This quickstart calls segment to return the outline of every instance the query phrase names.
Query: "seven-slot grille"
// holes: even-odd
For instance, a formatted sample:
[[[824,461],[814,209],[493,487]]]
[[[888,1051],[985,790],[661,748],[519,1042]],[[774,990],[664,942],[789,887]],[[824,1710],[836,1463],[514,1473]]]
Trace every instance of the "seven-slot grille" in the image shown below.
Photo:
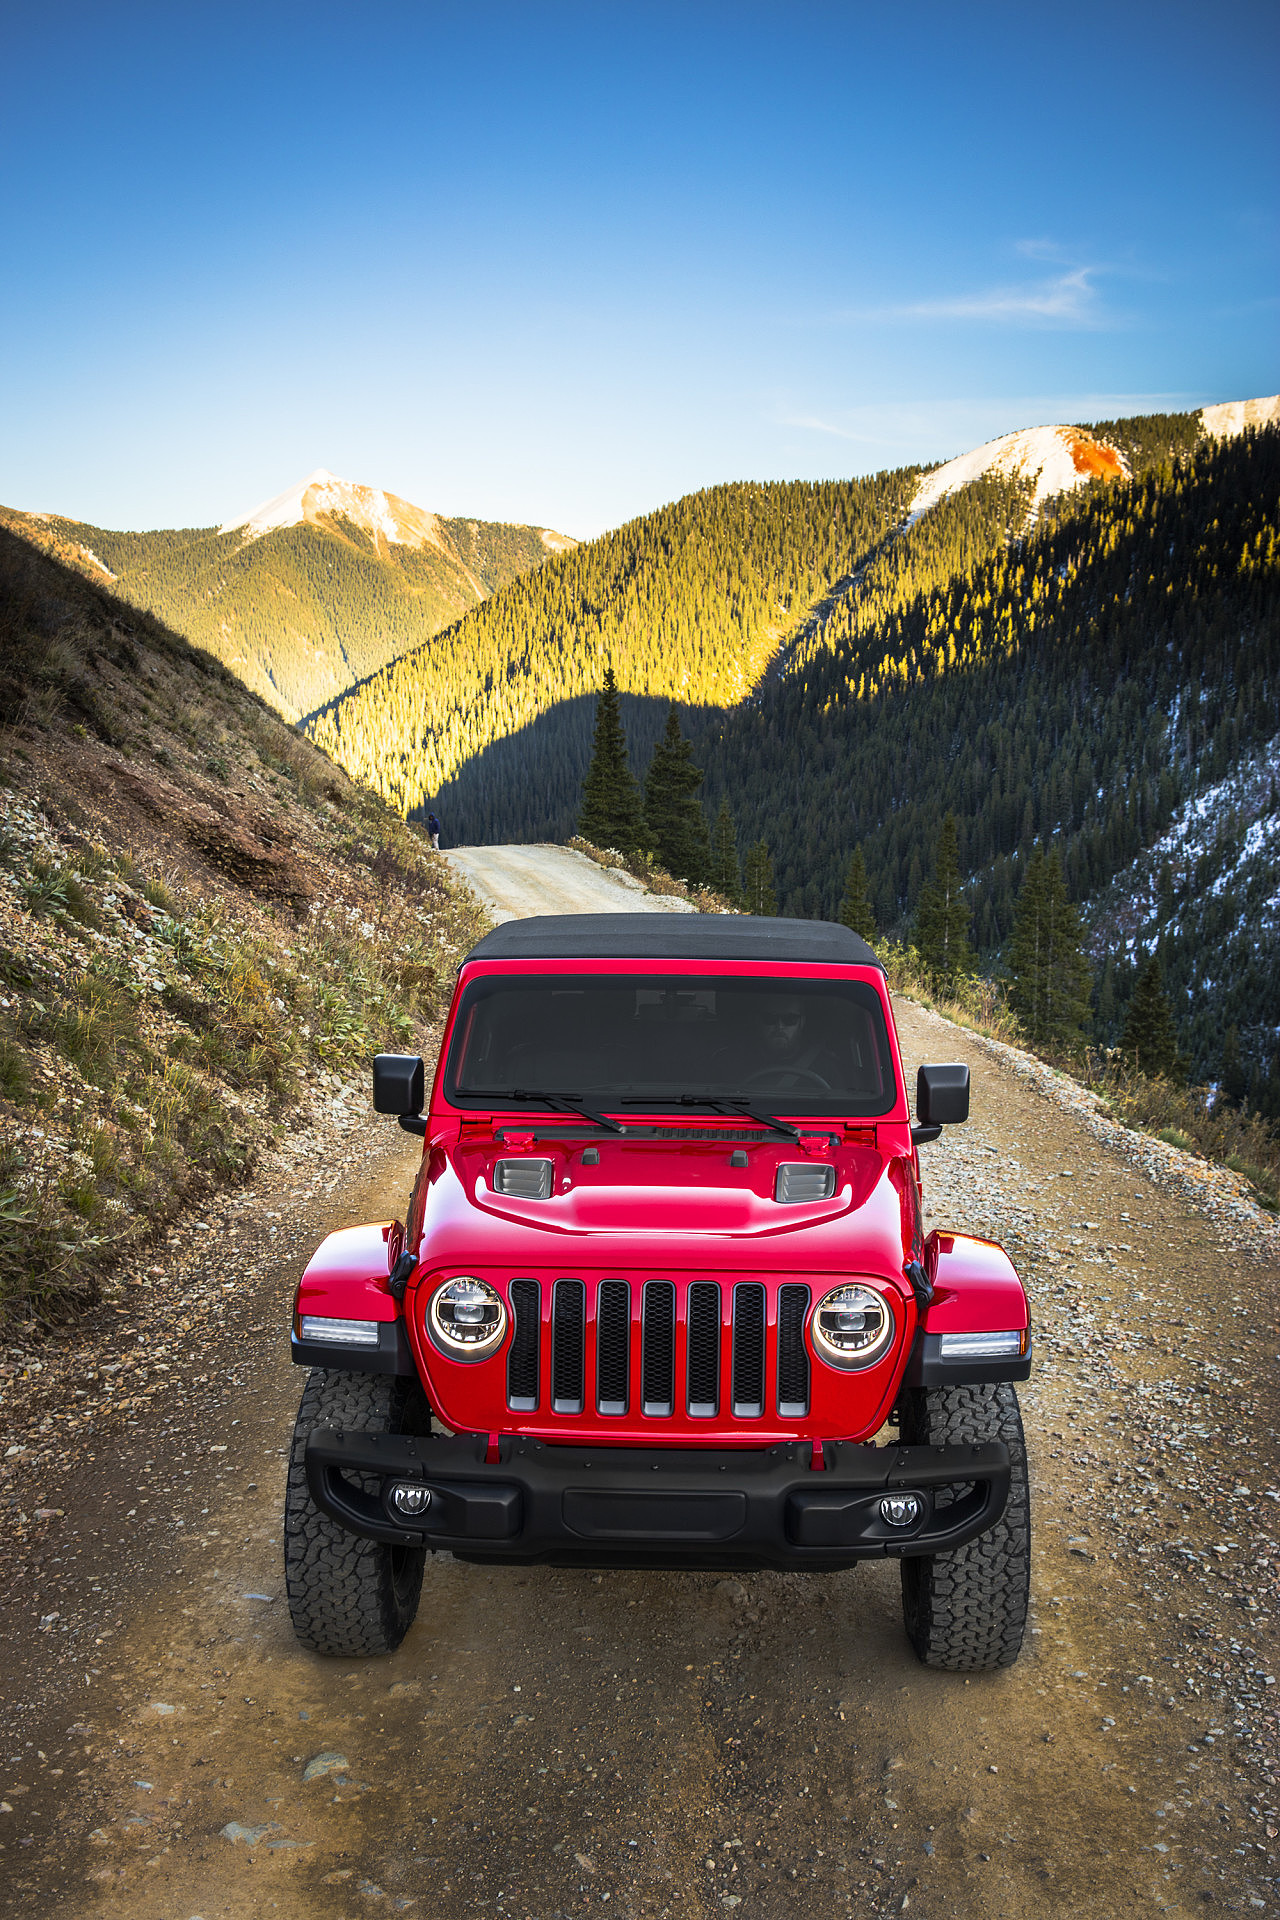
[[[762,1282],[691,1281],[685,1290],[685,1348],[682,1378],[677,1382],[677,1287],[667,1279],[635,1283],[607,1277],[595,1286],[594,1380],[587,1381],[587,1282],[566,1276],[550,1284],[550,1405],[556,1414],[582,1415],[594,1400],[593,1412],[610,1418],[625,1415],[638,1399],[644,1416],[670,1418],[679,1406],[691,1418],[714,1419],[728,1404],[737,1419],[762,1419],[770,1402],[783,1419],[804,1417],[810,1405],[810,1364],[803,1333],[811,1298],[809,1286],[789,1282],[779,1288],[775,1380],[767,1381],[766,1290]],[[510,1283],[513,1333],[507,1361],[507,1401],[513,1411],[534,1411],[540,1406],[544,1284],[524,1277]]]

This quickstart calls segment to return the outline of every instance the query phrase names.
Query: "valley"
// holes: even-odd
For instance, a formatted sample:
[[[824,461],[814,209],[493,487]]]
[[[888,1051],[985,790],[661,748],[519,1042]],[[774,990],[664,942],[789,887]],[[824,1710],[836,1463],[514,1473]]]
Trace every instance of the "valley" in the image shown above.
[[[213,655],[290,724],[301,719],[406,651],[415,649],[508,582],[577,544],[552,530],[440,516],[377,489],[346,482],[322,469],[246,515],[215,528],[120,533],[55,516],[0,508],[0,523],[158,618]]]

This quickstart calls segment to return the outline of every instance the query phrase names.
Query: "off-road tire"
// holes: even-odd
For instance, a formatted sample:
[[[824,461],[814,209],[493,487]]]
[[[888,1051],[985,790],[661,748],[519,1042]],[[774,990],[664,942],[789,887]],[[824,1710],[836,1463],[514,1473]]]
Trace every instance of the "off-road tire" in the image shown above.
[[[308,1490],[304,1461],[307,1438],[314,1428],[323,1427],[389,1433],[428,1433],[430,1413],[417,1379],[316,1369],[307,1378],[294,1431],[287,1481],[284,1524],[284,1559],[287,1595],[294,1631],[303,1646],[321,1655],[348,1658],[389,1653],[399,1645],[412,1624],[418,1608],[426,1549],[387,1545],[347,1532],[316,1507]]]
[[[999,1522],[975,1539],[950,1553],[901,1559],[904,1625],[914,1651],[925,1666],[958,1672],[992,1671],[1012,1665],[1020,1652],[1027,1618],[1030,1570],[1030,1516],[1025,1440],[1014,1386],[1004,1383],[911,1390],[904,1394],[899,1408],[902,1444],[983,1444],[999,1440],[1008,1446],[1012,1469],[1008,1504]]]

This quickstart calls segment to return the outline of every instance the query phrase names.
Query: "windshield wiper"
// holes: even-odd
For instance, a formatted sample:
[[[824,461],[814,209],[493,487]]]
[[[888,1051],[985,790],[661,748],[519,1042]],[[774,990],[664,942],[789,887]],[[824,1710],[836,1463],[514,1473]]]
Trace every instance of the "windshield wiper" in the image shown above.
[[[493,1090],[486,1098],[500,1099],[507,1097],[523,1102],[542,1106],[550,1111],[575,1115],[609,1132],[621,1133],[625,1130],[617,1123],[571,1096],[551,1094],[541,1090],[521,1089]]]
[[[618,1105],[646,1107],[654,1111],[668,1104],[706,1108],[726,1114],[736,1114],[749,1119],[778,1135],[799,1143],[801,1135],[795,1127],[773,1115],[760,1111],[751,1096],[701,1096],[684,1094],[676,1096],[659,1096],[644,1100],[633,1098],[619,1101]]]

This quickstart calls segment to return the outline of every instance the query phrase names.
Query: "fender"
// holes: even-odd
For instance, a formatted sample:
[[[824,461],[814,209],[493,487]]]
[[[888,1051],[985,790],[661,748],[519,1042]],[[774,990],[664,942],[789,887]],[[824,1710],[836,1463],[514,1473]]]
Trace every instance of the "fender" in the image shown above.
[[[1025,1290],[1009,1256],[997,1243],[976,1237],[932,1231],[925,1242],[925,1268],[934,1290],[932,1299],[916,1336],[903,1378],[904,1388],[1026,1380],[1030,1375],[1032,1355],[1029,1306]],[[948,1335],[1005,1335],[1006,1352],[948,1352]]]
[[[291,1357],[296,1364],[329,1369],[395,1374],[414,1374],[414,1362],[398,1305],[389,1288],[389,1275],[404,1246],[404,1230],[399,1220],[340,1229],[326,1237],[306,1267],[296,1291],[291,1334]]]

